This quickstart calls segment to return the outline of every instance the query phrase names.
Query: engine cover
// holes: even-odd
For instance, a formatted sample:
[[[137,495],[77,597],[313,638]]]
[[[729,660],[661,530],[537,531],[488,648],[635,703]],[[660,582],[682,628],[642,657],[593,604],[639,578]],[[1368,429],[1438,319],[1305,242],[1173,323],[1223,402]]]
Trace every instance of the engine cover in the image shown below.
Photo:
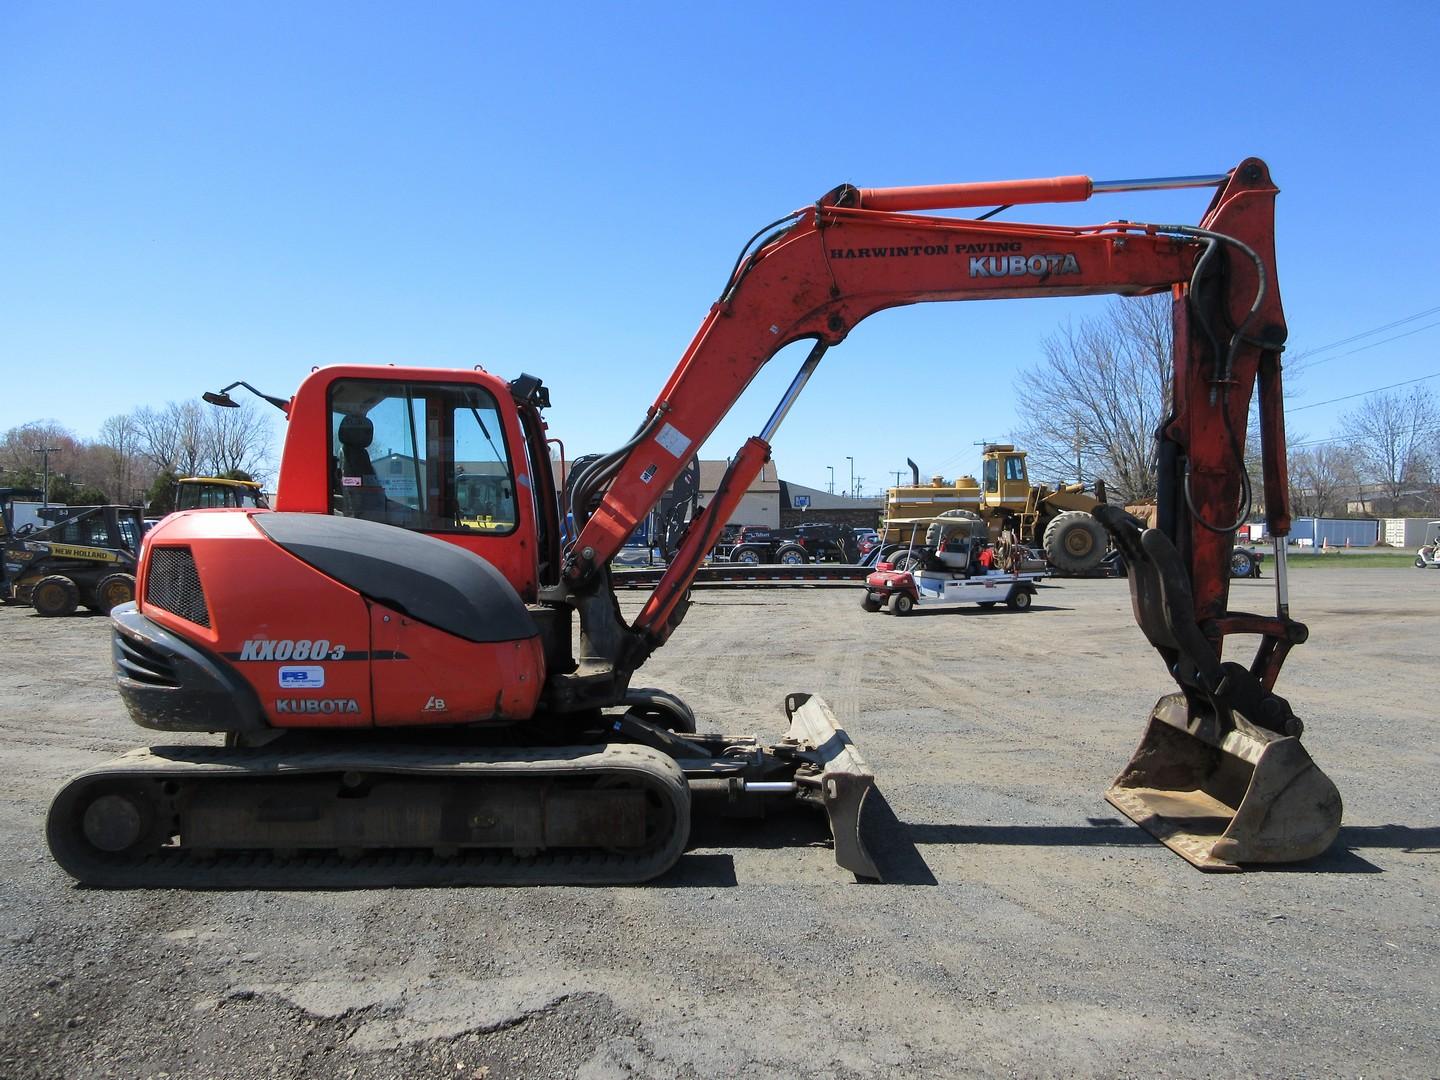
[[[139,584],[139,612],[117,626],[117,678],[137,723],[172,730],[237,730],[234,711],[214,708],[218,695],[235,696],[235,677],[253,692],[265,725],[277,728],[468,724],[522,720],[532,716],[546,675],[538,628],[514,588],[482,557],[433,537],[367,521],[318,515],[224,510],[173,515],[148,536]]]

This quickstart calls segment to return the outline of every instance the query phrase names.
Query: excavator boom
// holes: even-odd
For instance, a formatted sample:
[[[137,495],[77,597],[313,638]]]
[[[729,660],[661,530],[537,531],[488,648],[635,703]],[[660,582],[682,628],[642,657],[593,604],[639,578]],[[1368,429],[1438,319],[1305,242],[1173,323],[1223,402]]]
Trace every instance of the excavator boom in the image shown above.
[[[1167,292],[1173,295],[1175,358],[1171,410],[1160,432],[1159,527],[1147,541],[1124,514],[1097,514],[1132,559],[1136,617],[1182,687],[1183,707],[1161,702],[1151,722],[1168,716],[1182,733],[1161,749],[1149,738],[1110,791],[1111,802],[1204,869],[1307,857],[1327,848],[1339,829],[1340,797],[1297,743],[1301,724],[1273,688],[1286,654],[1307,632],[1289,617],[1283,550],[1276,541],[1279,594],[1274,617],[1229,612],[1229,559],[1235,533],[1255,502],[1243,453],[1250,406],[1258,385],[1264,503],[1270,535],[1282,539],[1290,529],[1280,356],[1287,336],[1273,254],[1275,188],[1264,163],[1252,158],[1221,175],[1099,183],[1080,177],[887,189],[837,188],[814,205],[797,211],[746,252],[632,440],[599,477],[608,486],[566,557],[566,580],[582,589],[612,557],[761,368],[784,346],[808,338],[816,343],[769,423],[734,459],[711,504],[693,521],[691,534],[630,629],[640,644],[615,660],[622,670],[666,641],[685,615],[687,589],[713,540],[768,455],[769,441],[828,347],[838,344],[859,321],[880,310],[919,302]],[[1213,185],[1215,196],[1198,226],[1125,222],[1068,227],[924,216],[917,212],[982,205],[1082,201],[1095,193]],[[1260,637],[1251,668],[1219,663],[1230,634]],[[1165,772],[1182,747],[1193,749],[1181,780]],[[1293,765],[1282,778],[1257,763],[1284,758]],[[1246,837],[1230,829],[1233,822],[1250,823]]]

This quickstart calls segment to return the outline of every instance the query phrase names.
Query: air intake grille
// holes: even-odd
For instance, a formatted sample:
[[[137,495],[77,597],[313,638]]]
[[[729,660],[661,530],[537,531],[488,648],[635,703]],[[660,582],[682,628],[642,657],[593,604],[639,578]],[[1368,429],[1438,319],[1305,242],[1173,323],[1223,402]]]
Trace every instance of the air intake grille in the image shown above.
[[[210,618],[190,547],[155,547],[151,552],[148,566],[145,598],[146,602],[203,627],[210,628]]]

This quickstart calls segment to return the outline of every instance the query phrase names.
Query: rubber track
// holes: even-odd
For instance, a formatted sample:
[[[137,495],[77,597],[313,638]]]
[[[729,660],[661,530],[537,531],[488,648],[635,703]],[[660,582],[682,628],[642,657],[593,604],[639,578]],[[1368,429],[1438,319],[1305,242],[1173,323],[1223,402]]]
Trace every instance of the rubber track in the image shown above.
[[[603,748],[530,748],[492,753],[471,748],[380,747],[298,751],[244,750],[187,746],[139,749],[74,777],[54,798],[47,821],[47,835],[53,856],[69,874],[84,884],[109,888],[278,889],[525,885],[610,885],[642,882],[663,873],[677,861],[688,839],[690,793],[683,774],[672,759],[647,747],[614,744]],[[607,773],[641,775],[670,798],[675,811],[676,830],[665,847],[640,857],[594,852],[542,852],[526,859],[492,849],[466,849],[447,859],[423,849],[386,850],[343,859],[335,852],[302,853],[287,857],[246,851],[203,857],[179,848],[150,853],[129,862],[96,851],[78,832],[73,808],[91,783],[126,779],[195,781],[199,776],[233,780],[352,771],[445,777],[464,775],[526,779]]]

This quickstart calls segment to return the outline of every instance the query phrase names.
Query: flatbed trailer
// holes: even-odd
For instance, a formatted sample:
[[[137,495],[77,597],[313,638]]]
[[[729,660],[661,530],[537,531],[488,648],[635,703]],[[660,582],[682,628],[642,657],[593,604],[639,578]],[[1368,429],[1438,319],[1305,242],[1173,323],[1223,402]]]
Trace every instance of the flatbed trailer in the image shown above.
[[[697,571],[693,585],[699,588],[732,587],[753,587],[858,586],[873,571],[873,566],[827,563],[805,564],[771,564],[747,565],[738,563],[703,566]],[[612,569],[612,581],[616,588],[649,589],[658,584],[666,568],[662,566]]]

